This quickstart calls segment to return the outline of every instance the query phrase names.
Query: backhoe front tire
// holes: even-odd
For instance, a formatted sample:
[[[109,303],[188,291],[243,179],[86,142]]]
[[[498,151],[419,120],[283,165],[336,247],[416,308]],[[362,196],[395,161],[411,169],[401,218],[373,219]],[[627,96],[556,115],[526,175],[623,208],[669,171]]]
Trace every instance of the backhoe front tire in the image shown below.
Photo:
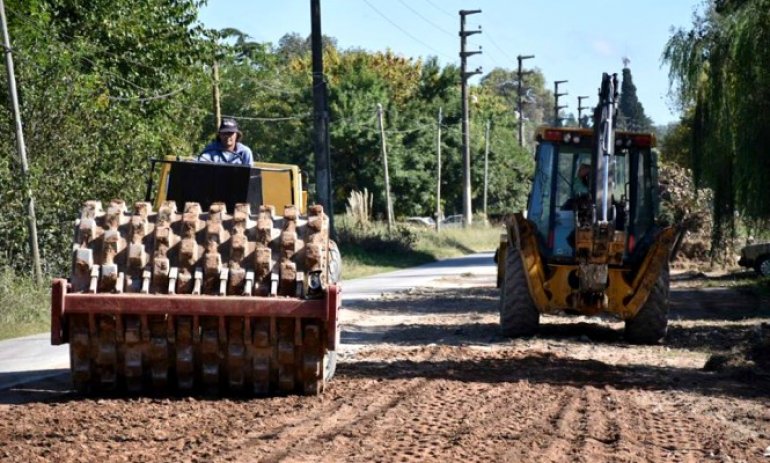
[[[539,329],[539,322],[540,314],[530,295],[528,283],[524,271],[524,267],[519,250],[516,246],[509,243],[505,256],[498,256],[505,259],[505,274],[500,291],[500,323],[502,335],[509,337],[525,337],[535,335]]]
[[[667,320],[669,305],[669,268],[666,262],[646,302],[634,318],[626,320],[625,325],[625,336],[628,341],[634,344],[656,344],[665,337],[667,330]]]

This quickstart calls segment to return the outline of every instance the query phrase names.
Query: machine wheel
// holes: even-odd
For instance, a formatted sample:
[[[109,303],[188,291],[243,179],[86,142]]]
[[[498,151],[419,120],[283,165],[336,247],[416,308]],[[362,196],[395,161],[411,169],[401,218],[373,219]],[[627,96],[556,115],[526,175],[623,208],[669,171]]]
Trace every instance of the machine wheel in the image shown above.
[[[669,271],[668,264],[666,264],[660,274],[646,302],[634,318],[626,320],[625,325],[625,336],[628,341],[635,344],[654,344],[658,342],[666,335],[667,329],[667,319],[669,304]]]
[[[770,256],[763,256],[756,262],[755,269],[758,274],[763,277],[770,276]]]
[[[529,293],[529,288],[520,253],[517,247],[509,244],[505,258],[505,277],[500,292],[500,323],[502,334],[509,337],[522,337],[534,335],[538,332],[540,314]]]

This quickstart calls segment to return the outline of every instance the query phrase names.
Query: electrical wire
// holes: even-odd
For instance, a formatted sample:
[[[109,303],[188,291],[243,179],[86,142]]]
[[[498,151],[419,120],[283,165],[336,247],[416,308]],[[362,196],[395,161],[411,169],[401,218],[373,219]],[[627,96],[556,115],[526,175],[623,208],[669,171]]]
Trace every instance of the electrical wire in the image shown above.
[[[425,0],[425,1],[439,11],[451,17],[455,18],[458,17],[453,14],[448,12],[434,3],[433,1],[429,0]]]
[[[501,52],[503,56],[512,62],[516,62],[516,60],[509,56],[503,49],[503,48],[498,45],[496,41],[494,41],[491,35],[490,35],[485,31],[486,32],[482,34],[486,40],[488,40],[497,50]]]
[[[293,120],[300,120],[309,118],[312,114],[306,113],[307,114],[293,115],[295,116],[273,117],[259,117],[251,116],[229,115],[222,115],[222,117],[235,119],[238,120],[245,120],[261,122],[281,122]]]
[[[385,15],[379,10],[370,3],[369,0],[364,0],[364,3],[367,5],[386,21],[412,39],[422,45],[439,55],[440,55],[451,60],[455,59],[448,56],[429,45],[407,31]]]
[[[160,94],[154,95],[147,97],[122,97],[108,96],[107,98],[112,101],[135,102],[145,102],[169,98],[190,88],[190,85],[184,85],[182,87],[164,94]]]
[[[417,16],[422,19],[427,23],[434,27],[434,28],[451,37],[454,38],[457,36],[454,33],[450,32],[434,23],[434,22],[430,20],[413,8],[403,0],[398,0],[402,5],[408,9]]]

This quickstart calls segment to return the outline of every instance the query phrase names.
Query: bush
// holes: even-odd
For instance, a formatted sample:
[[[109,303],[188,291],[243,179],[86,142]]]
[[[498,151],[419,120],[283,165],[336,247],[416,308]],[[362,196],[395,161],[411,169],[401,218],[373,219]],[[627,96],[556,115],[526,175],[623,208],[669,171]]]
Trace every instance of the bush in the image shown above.
[[[47,287],[37,285],[31,277],[18,276],[12,269],[5,267],[0,270],[0,339],[8,338],[43,332],[48,329],[49,320],[49,291]]]
[[[411,251],[419,238],[417,231],[410,227],[400,224],[396,224],[389,233],[385,226],[378,225],[361,228],[362,227],[351,227],[343,226],[338,229],[338,245],[345,247],[354,246],[365,252],[378,253],[406,253]]]

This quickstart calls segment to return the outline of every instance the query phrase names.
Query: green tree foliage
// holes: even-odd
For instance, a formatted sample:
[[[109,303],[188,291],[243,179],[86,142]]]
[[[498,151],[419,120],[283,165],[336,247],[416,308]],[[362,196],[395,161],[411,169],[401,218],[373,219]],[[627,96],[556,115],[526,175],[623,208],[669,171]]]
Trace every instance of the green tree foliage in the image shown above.
[[[638,131],[650,131],[652,128],[652,120],[645,115],[644,109],[642,104],[638,99],[630,68],[626,67],[623,68],[619,102],[618,107],[619,112],[618,117],[618,128],[623,130]]]
[[[660,143],[663,157],[665,161],[674,163],[681,167],[687,168],[691,168],[691,158],[692,118],[692,112],[691,110],[681,117],[679,122],[670,124],[666,131]]]
[[[522,77],[522,116],[526,124],[525,137],[527,133],[532,134],[534,129],[538,126],[552,122],[554,101],[553,92],[545,87],[545,77],[539,69],[523,69],[524,73]],[[501,68],[496,68],[482,78],[480,85],[503,99],[507,105],[515,111],[518,103],[518,74],[516,70],[509,70]]]
[[[196,1],[163,1],[93,0],[86,2],[58,0],[10,0],[5,2],[13,50],[30,170],[30,184],[36,197],[41,253],[49,272],[61,273],[68,267],[68,243],[72,238],[72,223],[85,199],[122,197],[129,201],[142,199],[147,157],[190,150],[190,134],[198,124],[190,97],[203,76],[199,64],[206,53],[208,41],[202,37],[203,31],[195,21],[198,5]],[[5,117],[0,120],[0,186],[0,200],[8,212],[0,221],[0,265],[29,270],[24,204],[16,155],[12,113],[6,105]],[[3,78],[0,91],[7,95],[7,83]]]
[[[770,131],[770,74],[766,71],[770,65],[770,49],[765,44],[770,43],[770,0],[723,0],[710,3],[704,11],[696,14],[691,30],[677,30],[669,40],[662,59],[670,65],[670,77],[683,108],[692,108],[692,140],[691,145],[692,165],[697,184],[711,187],[714,192],[714,245],[724,245],[734,233],[734,219],[736,210],[749,219],[765,219],[770,217],[770,197],[767,193],[767,180],[770,176],[770,158],[767,154],[770,148],[767,136]]]
[[[41,248],[49,274],[68,274],[73,223],[84,200],[122,198],[130,204],[144,199],[149,158],[195,154],[216,133],[212,102],[212,64],[218,63],[222,114],[238,119],[245,141],[263,161],[299,164],[314,182],[312,78],[309,40],[289,33],[277,45],[255,41],[239,30],[207,31],[196,20],[199,0],[6,0],[31,171],[31,187],[36,197]],[[452,65],[440,66],[435,58],[417,60],[401,57],[389,51],[339,50],[333,38],[324,37],[325,77],[329,93],[330,136],[335,210],[342,211],[349,192],[366,188],[375,195],[374,215],[384,213],[384,182],[376,106],[382,103],[390,166],[391,186],[396,216],[432,215],[436,209],[438,108],[442,108],[442,208],[448,215],[462,210],[462,177],[459,69]],[[491,120],[488,204],[491,215],[524,208],[532,164],[531,153],[518,147],[513,90],[492,82],[510,78],[512,70],[498,70],[471,88],[471,154],[474,209],[481,209],[483,191],[484,125]],[[6,103],[6,117],[0,118],[0,200],[8,212],[0,218],[0,266],[29,271],[24,203],[16,159],[13,121]],[[527,74],[524,112],[530,130],[541,121],[552,95],[544,89],[542,73]],[[8,92],[4,79],[0,91]]]

